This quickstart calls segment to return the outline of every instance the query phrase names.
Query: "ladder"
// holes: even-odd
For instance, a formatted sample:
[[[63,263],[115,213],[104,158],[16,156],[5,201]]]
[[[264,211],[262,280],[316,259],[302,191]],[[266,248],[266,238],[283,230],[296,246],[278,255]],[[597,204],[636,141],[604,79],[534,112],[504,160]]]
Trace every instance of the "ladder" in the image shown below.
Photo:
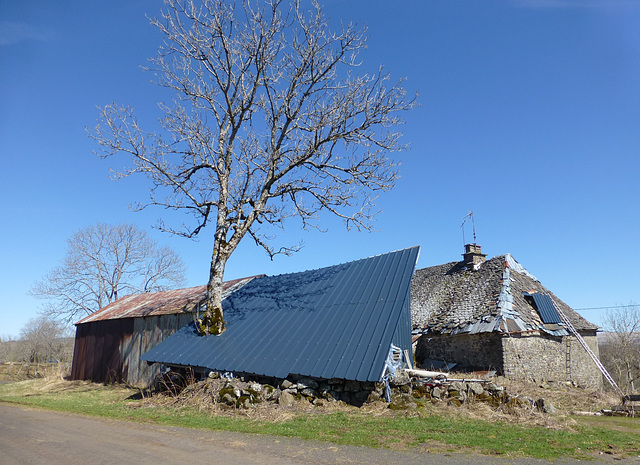
[[[566,374],[566,381],[571,381],[571,338],[572,337],[568,336],[564,338],[565,340],[565,354],[566,360],[565,364]]]
[[[615,382],[606,369],[602,364],[598,358],[590,348],[563,312],[556,306],[557,311],[567,328],[569,329],[570,333],[574,335],[578,341],[582,346],[601,372],[605,378],[611,385],[618,394],[622,397],[624,397],[624,393],[622,391]]]

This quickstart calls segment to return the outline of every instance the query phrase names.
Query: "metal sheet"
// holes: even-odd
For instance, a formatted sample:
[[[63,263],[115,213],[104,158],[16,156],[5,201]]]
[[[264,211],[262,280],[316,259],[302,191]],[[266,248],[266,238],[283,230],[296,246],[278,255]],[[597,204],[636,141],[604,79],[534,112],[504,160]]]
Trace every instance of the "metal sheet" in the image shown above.
[[[122,297],[76,323],[76,325],[99,321],[173,314],[188,312],[193,312],[204,301],[206,294],[206,285],[188,288],[150,293],[135,294]],[[232,293],[256,277],[254,276],[224,282],[223,298]]]
[[[221,336],[198,336],[192,325],[185,327],[145,354],[142,359],[151,362],[271,376],[283,378],[292,373],[326,379],[335,378],[369,381],[379,381],[392,340],[404,350],[411,350],[409,295],[410,284],[420,248],[416,247],[400,251],[312,271],[255,279],[223,301],[227,330]]]
[[[76,334],[71,375],[72,380],[89,380],[101,382],[118,382],[127,380],[128,363],[126,363],[126,348],[132,339],[133,319],[119,319],[96,323],[92,323],[81,325],[76,328]]]
[[[542,319],[543,323],[548,324],[558,324],[562,323],[562,319],[561,319],[553,302],[549,296],[545,294],[539,293],[525,294],[524,295],[532,298]]]

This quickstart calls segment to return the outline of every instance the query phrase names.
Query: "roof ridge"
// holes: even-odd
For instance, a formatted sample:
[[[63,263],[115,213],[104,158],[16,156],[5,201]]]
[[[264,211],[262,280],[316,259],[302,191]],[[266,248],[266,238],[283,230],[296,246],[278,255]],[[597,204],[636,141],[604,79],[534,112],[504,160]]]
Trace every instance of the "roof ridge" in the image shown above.
[[[514,271],[524,275],[540,283],[542,282],[532,274],[522,265],[517,261],[515,259],[510,253],[505,254],[506,265]]]
[[[362,258],[352,260],[332,265],[322,266],[301,271],[295,271],[286,273],[282,273],[274,275],[263,275],[261,276],[276,277],[281,277],[316,271],[335,267],[347,265],[379,257],[391,255],[396,253],[405,252],[414,249],[418,248],[418,256],[416,260],[416,264],[419,258],[420,252],[420,245],[409,247],[388,252],[378,254]]]

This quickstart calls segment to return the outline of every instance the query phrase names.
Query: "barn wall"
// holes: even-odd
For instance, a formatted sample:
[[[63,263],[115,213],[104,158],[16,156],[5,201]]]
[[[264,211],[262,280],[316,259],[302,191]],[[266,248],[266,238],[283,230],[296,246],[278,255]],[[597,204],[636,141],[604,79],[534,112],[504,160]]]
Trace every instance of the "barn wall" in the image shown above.
[[[120,319],[118,320],[109,320],[86,323],[77,326],[71,375],[71,379],[78,380],[89,380],[99,382],[120,382],[126,379],[127,372],[120,356],[120,347],[130,339],[133,331],[133,319]]]
[[[150,365],[140,360],[140,356],[170,335],[193,320],[192,313],[154,316],[142,318],[135,318],[104,320],[77,325],[71,376],[73,380],[89,380],[97,382],[122,382],[141,387],[148,387],[160,371],[160,365]]]
[[[135,319],[131,349],[124,358],[124,362],[128,367],[128,373],[127,382],[135,386],[146,387],[152,384],[155,378],[160,372],[161,366],[157,364],[150,365],[145,362],[140,360],[140,356],[158,344],[181,328],[193,321],[193,315],[189,313],[185,314],[164,315],[147,317]]]
[[[535,332],[505,335],[503,340],[504,352],[504,375],[509,378],[522,379],[539,382],[548,381],[564,381],[568,380],[566,360],[566,346],[564,338],[542,335],[537,331]]]
[[[598,387],[602,385],[602,378],[596,366],[579,342],[574,336],[555,337],[542,333],[534,332],[520,335],[505,335],[503,340],[504,348],[504,372],[505,376],[516,379],[527,379],[537,381],[555,381],[559,382],[570,381],[585,387]],[[597,355],[597,343],[594,335],[583,337],[592,350]]]
[[[417,342],[415,354],[416,362],[427,368],[422,362],[426,359],[441,360],[473,369],[489,369],[496,370],[501,373],[503,360],[502,353],[501,336],[496,333],[480,333],[476,334],[446,335],[423,335]]]

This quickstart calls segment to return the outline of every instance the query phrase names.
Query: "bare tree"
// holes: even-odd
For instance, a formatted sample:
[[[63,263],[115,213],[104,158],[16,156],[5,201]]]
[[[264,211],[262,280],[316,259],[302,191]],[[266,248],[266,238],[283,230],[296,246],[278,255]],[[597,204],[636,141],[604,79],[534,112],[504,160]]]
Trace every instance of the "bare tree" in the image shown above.
[[[58,360],[62,358],[65,345],[65,336],[68,336],[68,330],[63,323],[50,317],[30,319],[20,331],[20,339],[21,357],[22,361],[30,363],[40,363],[47,362],[54,359]]]
[[[172,105],[162,104],[161,133],[143,132],[131,109],[110,105],[101,110],[101,121],[91,133],[101,147],[100,156],[107,157],[123,151],[134,161],[131,167],[118,173],[117,178],[143,172],[152,182],[149,202],[136,207],[156,205],[189,213],[194,222],[173,228],[160,221],[160,229],[188,237],[197,236],[209,223],[214,223],[213,250],[209,274],[207,308],[199,327],[203,334],[219,334],[225,331],[221,303],[225,264],[242,239],[248,235],[273,258],[274,254],[295,252],[300,246],[274,248],[262,228],[266,226],[283,227],[286,218],[297,217],[304,227],[319,227],[318,214],[325,210],[343,219],[347,227],[370,229],[377,193],[392,188],[397,177],[394,163],[388,157],[388,153],[402,148],[396,126],[402,123],[399,113],[414,106],[415,99],[407,99],[400,82],[389,85],[389,76],[380,68],[375,74],[355,73],[361,65],[359,53],[366,46],[365,32],[350,24],[333,33],[317,1],[281,0],[165,0],[168,10],[152,22],[166,37],[157,57],[151,60],[159,84],[177,93]]]
[[[607,333],[602,345],[601,356],[604,364],[610,368],[611,372],[616,374],[618,385],[632,393],[636,390],[634,384],[640,377],[640,307],[636,305],[621,307],[607,313],[604,319],[604,326]]]
[[[181,260],[173,250],[165,247],[160,247],[143,231],[133,224],[108,225],[99,224],[78,230],[68,241],[67,251],[62,264],[52,270],[40,281],[35,284],[31,291],[32,295],[49,301],[43,313],[69,322],[80,316],[88,315],[126,294],[165,290],[184,283],[184,266]]]
[[[11,348],[14,341],[9,337],[4,336],[0,336],[0,364],[10,360]]]

